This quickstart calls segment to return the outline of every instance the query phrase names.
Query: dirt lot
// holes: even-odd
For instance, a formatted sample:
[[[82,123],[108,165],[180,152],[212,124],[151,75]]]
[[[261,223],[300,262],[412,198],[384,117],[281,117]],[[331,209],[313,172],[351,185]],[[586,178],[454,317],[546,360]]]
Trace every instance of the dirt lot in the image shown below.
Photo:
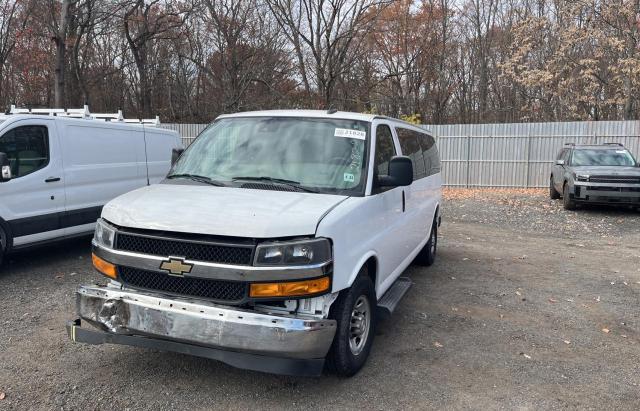
[[[547,200],[543,192],[521,191],[460,191],[448,191],[438,262],[429,269],[413,267],[406,272],[416,283],[391,319],[381,323],[369,363],[356,377],[344,380],[329,375],[318,379],[298,379],[237,370],[213,361],[128,347],[75,345],[67,340],[63,323],[74,316],[74,287],[79,283],[101,280],[90,268],[88,241],[77,241],[14,256],[0,274],[0,385],[1,409],[214,409],[318,409],[323,408],[412,409],[560,409],[636,409],[640,408],[640,211],[597,209],[564,212],[559,203]]]

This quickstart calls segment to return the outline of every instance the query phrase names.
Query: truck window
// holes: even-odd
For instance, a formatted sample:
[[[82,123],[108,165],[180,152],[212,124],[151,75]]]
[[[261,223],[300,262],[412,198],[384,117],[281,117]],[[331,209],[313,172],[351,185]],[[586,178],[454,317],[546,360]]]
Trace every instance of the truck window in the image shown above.
[[[390,128],[386,125],[379,125],[376,130],[376,148],[374,170],[377,174],[375,175],[388,175],[388,170],[389,162],[392,157],[396,155],[396,152]]]
[[[43,168],[49,163],[49,144],[47,127],[38,125],[30,125],[13,128],[0,137],[0,152],[4,152],[9,158],[12,173],[15,178],[24,176]]]

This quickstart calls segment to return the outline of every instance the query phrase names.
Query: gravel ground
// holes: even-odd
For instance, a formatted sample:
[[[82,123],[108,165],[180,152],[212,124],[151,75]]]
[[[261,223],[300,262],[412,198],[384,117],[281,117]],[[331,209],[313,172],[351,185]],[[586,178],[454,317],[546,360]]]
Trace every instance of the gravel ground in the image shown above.
[[[118,346],[90,346],[70,343],[65,336],[64,322],[74,316],[74,287],[81,283],[101,281],[90,266],[88,240],[79,240],[15,255],[0,273],[0,398],[0,409],[328,409],[603,409],[638,409],[640,402],[640,306],[640,253],[637,212],[601,209],[566,212],[539,192],[480,191],[448,191],[438,259],[432,268],[410,267],[406,273],[416,283],[391,319],[380,323],[370,360],[358,375],[348,380],[326,375],[320,378],[294,378],[243,371],[212,361],[182,355]]]
[[[548,195],[548,190],[528,189],[445,189],[445,196],[448,201],[445,213],[449,220],[456,222],[487,224],[504,229],[528,231],[569,238],[591,238],[595,237],[606,238],[617,238],[621,236],[637,234],[640,223],[640,210],[627,207],[615,207],[584,205],[574,211],[563,210],[562,200],[551,200]]]

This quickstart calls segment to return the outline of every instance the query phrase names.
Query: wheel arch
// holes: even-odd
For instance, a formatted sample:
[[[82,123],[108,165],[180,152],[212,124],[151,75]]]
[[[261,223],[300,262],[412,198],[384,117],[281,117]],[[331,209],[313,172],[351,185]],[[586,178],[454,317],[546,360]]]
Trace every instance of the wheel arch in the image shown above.
[[[348,284],[350,288],[361,273],[363,267],[366,267],[366,274],[371,280],[374,285],[374,289],[377,291],[379,286],[378,282],[378,270],[379,266],[377,254],[373,251],[368,251],[361,259],[356,266],[357,267],[352,273],[349,279]]]

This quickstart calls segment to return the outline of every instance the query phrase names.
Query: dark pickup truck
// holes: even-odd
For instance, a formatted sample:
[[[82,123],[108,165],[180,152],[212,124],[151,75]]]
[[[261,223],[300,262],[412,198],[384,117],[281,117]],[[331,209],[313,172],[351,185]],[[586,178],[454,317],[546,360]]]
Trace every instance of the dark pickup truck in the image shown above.
[[[614,143],[608,143],[600,145],[582,145],[568,144],[561,150],[556,159],[550,177],[550,199],[558,199],[562,197],[564,208],[569,210],[575,209],[577,204],[581,203],[636,206],[640,208],[640,167],[632,154],[622,144]]]

